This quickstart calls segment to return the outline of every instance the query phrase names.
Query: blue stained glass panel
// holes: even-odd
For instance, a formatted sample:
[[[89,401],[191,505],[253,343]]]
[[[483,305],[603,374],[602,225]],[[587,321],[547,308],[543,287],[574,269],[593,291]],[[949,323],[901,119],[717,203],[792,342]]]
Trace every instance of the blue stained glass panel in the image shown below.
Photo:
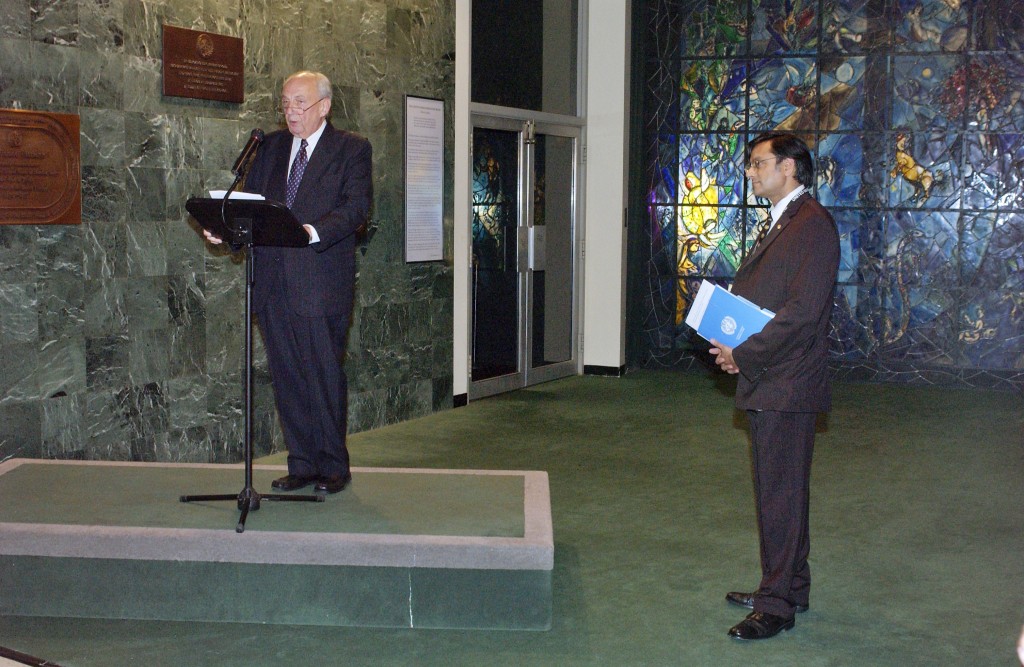
[[[914,134],[901,132],[892,135],[892,151],[890,159],[890,205],[895,208],[959,208],[962,195],[960,172],[960,141],[958,136],[941,133],[920,133]]]
[[[695,204],[714,206],[720,204],[737,205],[742,203],[745,180],[744,167],[745,162],[744,153],[746,136],[737,134],[699,134],[695,135],[679,135],[679,203],[684,205]]]
[[[955,73],[958,78],[954,79],[944,92],[949,104],[955,103],[963,108],[967,118],[967,130],[972,131],[1002,133],[1020,133],[1024,128],[1024,59],[1010,57],[1005,54],[972,57]]]
[[[682,14],[686,17],[682,29],[682,51],[685,56],[727,56],[745,53],[747,46],[747,18],[746,7],[737,3],[725,3],[712,0],[683,0]]]
[[[796,132],[812,131],[816,128],[818,105],[816,64],[813,59],[779,59],[760,61],[751,65],[748,83],[750,115],[749,126],[752,131],[782,130]]]
[[[862,139],[859,134],[832,134],[824,137],[819,141],[816,171],[817,199],[826,206],[857,206],[862,204],[860,199],[861,189],[861,177],[863,169],[863,154]]]
[[[900,19],[896,26],[894,44],[897,51],[932,52],[956,52],[964,50],[968,43],[969,34],[968,15],[965,5],[961,0],[897,0],[896,4]]]
[[[879,342],[884,346],[897,344],[898,358],[908,353],[905,346],[909,332],[916,331],[917,336],[928,336],[930,341],[947,340],[951,334],[948,317],[944,316],[957,302],[956,293],[959,284],[958,267],[949,259],[958,242],[957,222],[958,214],[951,212],[904,211],[894,213],[888,217],[886,228],[886,253],[882,263],[877,288],[885,294],[879,319],[890,323]]]
[[[840,237],[840,263],[837,277],[838,289],[846,295],[847,302],[851,304],[857,304],[856,291],[856,284],[859,276],[858,269],[862,261],[860,245],[860,230],[864,224],[865,212],[856,210],[840,210],[835,212],[834,217]]]
[[[838,131],[857,130],[863,127],[864,107],[863,90],[862,86],[866,60],[855,56],[855,58],[831,59],[827,62],[828,67],[821,66],[820,97],[819,103],[820,113],[817,129],[830,132]]]
[[[870,7],[873,3],[868,0],[823,0],[823,39],[819,50],[824,53],[860,53],[869,48],[877,48],[888,41],[888,33],[878,30],[877,27],[869,32],[869,19],[872,25],[878,25],[878,17],[871,17]]]
[[[982,264],[988,254],[990,241],[998,219],[996,213],[964,213],[961,218],[959,226],[960,243],[959,248],[959,265],[961,280],[966,284],[972,284],[980,278],[984,279],[981,273],[982,269]]]
[[[964,204],[966,208],[1010,210],[1024,208],[1024,137],[1019,134],[971,134],[964,135],[967,165],[964,181]]]
[[[958,130],[962,129],[964,104],[959,93],[960,88],[954,76],[964,61],[960,56],[929,55],[925,56],[902,56],[893,58],[893,93],[892,128],[899,130],[934,130],[944,128]]]
[[[657,152],[657,168],[652,174],[652,182],[649,197],[649,202],[664,203],[674,203],[678,195],[677,169],[678,155],[678,142],[677,135],[660,135],[656,148]]]
[[[978,0],[967,4],[973,7],[974,13],[971,42],[971,48],[976,51],[1008,51],[1009,58],[1021,64],[1022,36],[1024,32],[1024,15],[1022,15],[1019,0]]]
[[[746,70],[743,61],[732,62],[725,60],[696,60],[688,63],[682,70],[680,82],[680,129],[684,131],[727,131],[739,129],[744,123],[746,96],[744,85]]]
[[[712,245],[705,245],[693,235],[681,238],[679,270],[681,275],[699,275],[717,277],[733,277],[742,258],[741,254],[742,236],[746,210],[739,207],[720,207],[717,212],[717,224],[722,233]]]
[[[816,52],[818,45],[818,2],[814,0],[762,0],[754,6],[754,18],[751,36],[751,54],[766,56]]]

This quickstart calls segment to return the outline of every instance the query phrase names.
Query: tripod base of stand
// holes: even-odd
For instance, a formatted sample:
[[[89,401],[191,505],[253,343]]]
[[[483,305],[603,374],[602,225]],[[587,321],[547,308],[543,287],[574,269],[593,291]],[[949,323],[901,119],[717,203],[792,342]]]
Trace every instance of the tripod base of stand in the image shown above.
[[[237,506],[241,513],[236,529],[237,534],[244,532],[246,519],[250,511],[256,511],[260,509],[261,500],[274,501],[321,502],[325,502],[325,495],[295,495],[273,494],[259,494],[252,486],[247,486],[237,495],[218,494],[214,495],[180,495],[180,502],[225,501],[237,500]]]

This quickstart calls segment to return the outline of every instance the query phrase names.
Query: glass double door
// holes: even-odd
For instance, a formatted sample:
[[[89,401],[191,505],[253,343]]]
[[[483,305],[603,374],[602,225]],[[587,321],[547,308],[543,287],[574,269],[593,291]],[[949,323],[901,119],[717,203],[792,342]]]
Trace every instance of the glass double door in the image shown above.
[[[580,140],[578,128],[491,117],[473,116],[471,301],[472,309],[470,398],[478,398],[577,373],[577,325],[578,243],[576,207]]]

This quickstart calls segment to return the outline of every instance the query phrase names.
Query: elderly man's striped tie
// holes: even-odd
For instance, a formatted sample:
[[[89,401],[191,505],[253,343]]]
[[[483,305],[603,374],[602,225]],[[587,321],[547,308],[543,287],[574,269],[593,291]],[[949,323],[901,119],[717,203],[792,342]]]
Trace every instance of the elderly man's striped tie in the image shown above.
[[[287,183],[286,198],[286,204],[290,209],[293,205],[303,174],[307,164],[307,140],[301,139],[300,148],[293,162]]]

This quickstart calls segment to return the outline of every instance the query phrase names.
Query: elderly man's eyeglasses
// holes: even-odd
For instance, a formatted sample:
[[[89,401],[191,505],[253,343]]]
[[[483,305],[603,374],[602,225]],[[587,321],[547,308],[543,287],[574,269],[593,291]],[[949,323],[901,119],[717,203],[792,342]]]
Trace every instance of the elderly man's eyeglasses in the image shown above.
[[[301,115],[326,98],[321,98],[304,107],[303,107],[301,101],[281,101],[279,108],[280,113],[285,114],[290,110],[294,110],[297,114]]]
[[[759,170],[762,165],[768,161],[780,159],[777,155],[772,157],[764,158],[753,160],[748,163],[746,168],[749,170]]]

